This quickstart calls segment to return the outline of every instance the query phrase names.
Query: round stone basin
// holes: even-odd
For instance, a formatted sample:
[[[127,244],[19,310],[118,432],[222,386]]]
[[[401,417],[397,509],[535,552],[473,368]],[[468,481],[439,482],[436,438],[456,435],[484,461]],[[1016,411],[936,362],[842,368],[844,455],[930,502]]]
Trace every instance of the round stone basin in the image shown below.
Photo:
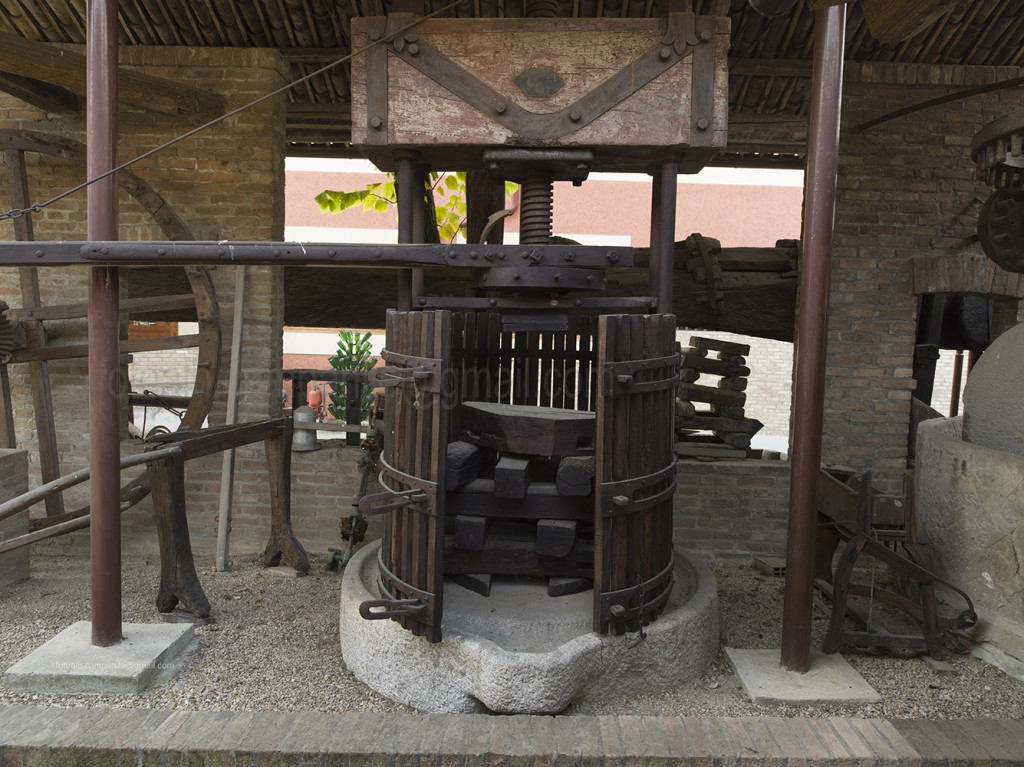
[[[681,549],[675,549],[675,586],[664,613],[641,633],[602,637],[592,632],[593,591],[549,598],[544,580],[527,578],[495,578],[488,598],[448,581],[444,586],[443,640],[433,645],[389,620],[366,621],[359,616],[359,603],[378,598],[376,560],[380,545],[378,541],[361,549],[351,560],[344,573],[340,617],[341,646],[345,663],[357,678],[387,697],[425,711],[441,713],[483,712],[552,714],[593,694],[605,701],[669,690],[696,679],[716,657],[719,641],[717,590],[713,574],[702,562]]]

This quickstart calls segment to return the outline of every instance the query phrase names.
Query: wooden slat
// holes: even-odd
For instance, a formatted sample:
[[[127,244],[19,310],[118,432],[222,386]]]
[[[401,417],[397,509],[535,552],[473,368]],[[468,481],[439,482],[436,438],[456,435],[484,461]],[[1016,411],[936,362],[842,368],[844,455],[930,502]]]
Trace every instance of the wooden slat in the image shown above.
[[[88,303],[43,306],[31,305],[10,309],[5,313],[8,319],[14,321],[39,320],[58,320],[84,318],[88,313]],[[177,295],[129,299],[123,299],[118,303],[121,314],[143,314],[193,308],[196,300],[192,294]]]
[[[30,362],[29,370],[32,383],[32,398],[40,465],[40,474],[43,485],[61,476],[49,372],[44,357],[35,357]],[[11,149],[4,152],[8,168],[11,203],[14,208],[24,209],[30,205],[26,167],[23,150]],[[19,267],[19,277],[23,305],[38,306],[41,302],[38,275],[36,267]],[[44,328],[36,322],[27,322],[26,327],[26,353],[41,354],[46,352],[46,338]],[[15,238],[26,242],[34,240],[31,213],[14,219]],[[63,496],[59,493],[46,497],[45,505],[47,517],[62,515],[65,511]],[[12,443],[16,440],[12,427],[8,438]],[[9,425],[13,427],[13,419]]]
[[[200,346],[201,336],[198,334],[152,339],[135,339],[121,340],[119,344],[119,350],[122,354],[173,349],[193,348]],[[88,357],[88,344],[71,344],[69,345],[48,347],[36,349],[26,349],[14,351],[13,355],[13,362],[30,362],[34,361],[83,358]]]

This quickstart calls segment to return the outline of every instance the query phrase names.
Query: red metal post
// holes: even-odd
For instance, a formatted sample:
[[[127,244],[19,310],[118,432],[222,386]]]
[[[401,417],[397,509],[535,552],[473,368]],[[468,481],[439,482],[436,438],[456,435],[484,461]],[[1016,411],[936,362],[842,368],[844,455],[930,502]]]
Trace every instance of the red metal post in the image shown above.
[[[673,312],[674,245],[675,235],[678,163],[675,161],[667,161],[662,164],[659,179],[661,189],[660,196],[661,213],[659,217],[659,243],[658,280],[656,296],[659,313],[669,314]]]
[[[810,669],[810,641],[812,605],[814,528],[816,523],[818,476],[821,457],[832,241],[833,237],[846,17],[846,3],[817,11],[808,161],[805,188],[802,264],[796,362],[790,498],[783,619],[781,666],[802,673]]]
[[[109,647],[122,641],[121,602],[119,367],[118,327],[119,323],[119,285],[117,268],[89,267],[88,342],[90,494],[90,538],[92,617],[92,644]],[[91,0],[88,5],[87,56],[87,176],[93,178],[117,166],[117,0]],[[117,178],[112,175],[89,186],[87,190],[87,236],[91,241],[116,240],[118,235]]]

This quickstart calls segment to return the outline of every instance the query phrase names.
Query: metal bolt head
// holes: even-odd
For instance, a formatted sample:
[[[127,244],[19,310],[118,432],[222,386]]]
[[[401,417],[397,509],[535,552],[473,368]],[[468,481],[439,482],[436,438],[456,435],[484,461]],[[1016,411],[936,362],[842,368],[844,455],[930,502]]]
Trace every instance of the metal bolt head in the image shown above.
[[[619,260],[619,255],[617,251],[613,250],[607,253],[606,257],[609,262],[614,263]]]
[[[375,30],[371,30],[367,36],[370,41],[376,41],[380,39],[381,35],[379,31]]]
[[[157,255],[162,256],[166,255],[166,249],[161,247],[156,250]]]
[[[710,31],[705,29],[699,33],[699,37],[702,42],[707,42],[711,40],[713,35]]]
[[[706,131],[710,125],[709,121],[705,118],[702,118],[697,121],[697,126],[698,130],[702,131]]]
[[[412,43],[407,46],[407,49],[406,49],[410,56],[414,56],[418,55],[420,49],[417,43]]]
[[[496,307],[497,303],[497,299],[489,299],[488,303],[490,307]]]
[[[370,126],[375,129],[380,129],[383,123],[380,117],[374,116],[376,117],[371,118],[370,122]]]
[[[495,104],[494,108],[497,114],[501,114],[505,113],[507,106],[504,101],[500,101]]]
[[[658,58],[663,61],[667,61],[671,55],[671,49],[667,46],[659,49]]]
[[[581,120],[582,116],[579,110],[573,110],[570,114],[570,120],[573,122],[578,122]]]

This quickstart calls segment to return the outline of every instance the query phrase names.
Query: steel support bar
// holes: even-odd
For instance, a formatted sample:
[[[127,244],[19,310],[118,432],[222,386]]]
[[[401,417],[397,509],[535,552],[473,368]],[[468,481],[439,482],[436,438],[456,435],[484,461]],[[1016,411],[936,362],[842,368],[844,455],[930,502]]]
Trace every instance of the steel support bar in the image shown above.
[[[488,268],[497,266],[602,267],[627,267],[633,265],[633,248],[626,246],[434,244],[343,244],[284,242],[217,242],[183,241],[104,242],[22,242],[0,243],[0,266],[31,265],[45,267],[76,265],[182,265],[205,264],[291,266],[305,265],[320,266],[401,268],[406,267],[447,267]]]
[[[838,161],[846,8],[845,3],[816,12],[809,155],[805,186],[803,241],[793,412],[794,418],[782,640],[781,666],[792,671],[805,672],[810,669],[810,640],[813,591],[813,549],[817,507],[817,487],[821,455],[831,260]]]
[[[89,282],[88,341],[90,496],[90,539],[92,619],[92,644],[99,646],[111,646],[122,641],[121,600],[119,349],[119,288],[117,267],[90,267]],[[117,164],[117,0],[92,0],[88,5],[87,52],[87,174],[90,179],[111,170]],[[117,183],[114,174],[87,187],[87,227],[90,240],[116,240],[118,235]]]
[[[660,241],[662,205],[661,201],[662,187],[661,180],[662,170],[660,166],[652,171],[651,196],[651,208],[650,231],[648,265],[648,291],[651,296],[658,297],[658,282],[660,275],[661,252]]]
[[[416,195],[423,196],[422,185],[417,189],[416,181],[419,175],[416,171],[415,157],[408,155],[404,155],[399,158],[396,187],[398,207],[398,244],[409,244],[415,241],[415,225]],[[397,289],[396,308],[400,311],[408,311],[412,309],[413,286],[413,273],[411,269],[400,269],[397,276]]]
[[[661,190],[659,197],[661,209],[659,220],[659,256],[656,294],[658,305],[658,313],[673,314],[673,289],[677,186],[678,163],[673,160],[662,163],[659,179]]]

